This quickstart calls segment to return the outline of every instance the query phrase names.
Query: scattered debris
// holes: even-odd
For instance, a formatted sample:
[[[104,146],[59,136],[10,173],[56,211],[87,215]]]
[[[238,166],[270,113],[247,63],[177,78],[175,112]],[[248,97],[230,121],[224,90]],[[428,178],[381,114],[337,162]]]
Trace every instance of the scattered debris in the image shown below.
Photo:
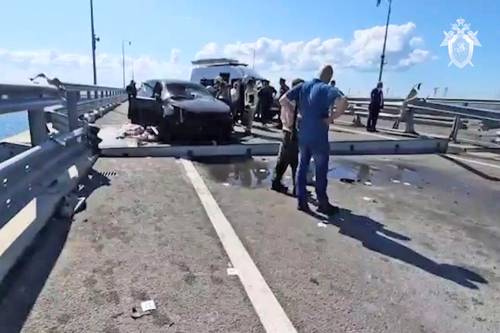
[[[141,302],[141,308],[143,312],[149,311],[156,310],[156,306],[154,300],[147,300],[149,301],[145,301]]]
[[[327,224],[326,224],[322,222],[318,222],[317,225],[318,227],[323,228],[327,228]]]
[[[152,313],[152,311],[142,312],[143,311],[138,311],[136,307],[133,307],[131,317],[135,320],[147,315],[151,315]]]
[[[147,300],[149,301],[145,301],[141,302],[141,309],[138,310],[136,307],[133,307],[131,316],[134,320],[140,318],[144,316],[150,315],[156,310],[156,306],[154,300]]]
[[[411,186],[411,183],[407,182],[402,183],[406,186]]]
[[[233,276],[238,275],[238,271],[234,268],[233,267],[229,267],[228,269],[227,267],[227,275],[229,276]]]
[[[310,282],[315,284],[319,286],[319,281],[315,278],[310,278],[309,282],[310,280]]]
[[[365,180],[364,185],[368,186],[372,186],[372,182],[370,181],[366,181]]]
[[[391,179],[392,182],[397,184],[401,183],[401,181],[397,179]]]
[[[364,195],[363,200],[368,202],[377,203],[377,199],[376,201],[375,199],[365,196]]]
[[[148,126],[145,128],[142,126],[134,124],[127,124],[122,126],[116,139],[122,139],[126,137],[136,138],[140,143],[149,142],[158,142],[159,132],[157,128],[153,126]]]
[[[340,178],[340,182],[352,184],[353,183],[355,183],[355,179],[349,178]]]

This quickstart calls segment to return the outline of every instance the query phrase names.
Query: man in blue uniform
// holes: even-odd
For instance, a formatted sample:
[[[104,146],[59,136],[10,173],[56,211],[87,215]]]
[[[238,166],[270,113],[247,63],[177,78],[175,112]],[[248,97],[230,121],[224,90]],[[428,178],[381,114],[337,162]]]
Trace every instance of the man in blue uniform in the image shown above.
[[[330,204],[327,194],[327,178],[329,158],[329,143],[328,139],[329,125],[333,120],[343,114],[348,105],[347,100],[339,89],[329,85],[333,75],[333,66],[327,65],[322,70],[318,79],[314,79],[290,90],[287,95],[288,102],[294,101],[298,104],[299,115],[298,124],[299,150],[300,154],[297,181],[297,189],[298,209],[309,213],[310,209],[307,201],[306,180],[311,158],[314,158],[316,169],[316,194],[319,205],[318,212],[329,215],[337,213],[338,208]],[[331,110],[336,104],[336,112]]]

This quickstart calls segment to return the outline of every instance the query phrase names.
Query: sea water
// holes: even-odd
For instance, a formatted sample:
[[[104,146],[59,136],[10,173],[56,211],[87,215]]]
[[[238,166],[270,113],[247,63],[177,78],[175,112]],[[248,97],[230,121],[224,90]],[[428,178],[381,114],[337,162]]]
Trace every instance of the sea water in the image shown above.
[[[15,135],[28,129],[28,123],[27,112],[15,112],[17,113],[12,113],[0,115],[0,141],[8,137]]]

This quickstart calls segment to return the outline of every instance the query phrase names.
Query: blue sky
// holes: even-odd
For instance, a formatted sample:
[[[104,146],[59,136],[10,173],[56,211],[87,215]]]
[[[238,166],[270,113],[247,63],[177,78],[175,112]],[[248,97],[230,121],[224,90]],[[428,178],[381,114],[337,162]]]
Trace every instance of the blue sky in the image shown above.
[[[250,61],[249,50],[256,48],[256,69],[274,80],[281,76],[292,78],[296,76],[312,77],[321,63],[332,62],[336,65],[336,78],[341,88],[354,94],[365,94],[377,81],[377,61],[382,45],[375,27],[385,24],[386,2],[377,8],[374,0],[326,0],[306,1],[284,0],[227,1],[169,0],[94,0],[96,33],[102,40],[98,43],[99,67],[99,83],[121,86],[121,43],[123,39],[133,41],[127,49],[127,79],[133,66],[138,79],[162,76],[189,78],[190,61],[198,56],[231,55]],[[428,93],[434,87],[449,87],[449,95],[471,97],[489,97],[500,98],[500,66],[497,53],[500,49],[500,1],[492,0],[425,0],[419,1],[393,0],[393,38],[390,42],[393,52],[388,54],[389,67],[384,76],[384,82],[391,90],[390,94],[403,95],[415,82],[424,82],[424,92]],[[0,41],[0,69],[4,81],[22,81],[42,70],[67,81],[91,82],[89,8],[89,0],[18,0],[3,2]],[[474,66],[461,69],[449,65],[448,48],[440,47],[444,30],[450,30],[451,23],[462,16],[478,34],[482,47],[476,47],[473,59]],[[356,38],[354,31],[360,31]]]

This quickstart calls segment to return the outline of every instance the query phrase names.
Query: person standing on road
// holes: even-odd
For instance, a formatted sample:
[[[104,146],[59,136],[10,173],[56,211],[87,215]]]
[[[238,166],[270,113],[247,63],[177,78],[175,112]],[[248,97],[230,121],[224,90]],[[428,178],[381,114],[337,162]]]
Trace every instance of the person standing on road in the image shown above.
[[[371,92],[369,108],[369,114],[367,124],[367,132],[377,132],[376,127],[377,122],[380,111],[384,106],[383,86],[383,82],[378,82],[377,87],[372,90]]]
[[[131,80],[129,85],[126,87],[126,91],[128,96],[128,119],[132,120],[133,116],[132,114],[133,106],[134,101],[137,95],[137,90],[136,85],[134,80]]]
[[[289,109],[286,101],[282,107],[281,115],[281,119],[283,126],[283,140],[280,146],[277,163],[274,172],[271,189],[281,193],[288,193],[288,188],[282,184],[282,178],[289,165],[292,169],[293,189],[293,195],[296,195],[296,173],[298,165],[298,159],[299,151],[297,126],[296,126],[298,111],[298,105],[294,102],[290,103],[294,106],[293,109]],[[296,87],[305,81],[301,79],[295,79],[292,84],[292,87]],[[287,98],[285,96],[281,98]]]
[[[327,178],[329,159],[329,143],[328,136],[330,123],[344,113],[348,105],[347,100],[342,92],[337,88],[329,85],[333,75],[333,66],[327,65],[321,71],[319,77],[294,88],[287,93],[283,103],[289,103],[288,107],[292,107],[291,102],[297,103],[299,115],[298,120],[299,127],[298,131],[299,143],[299,164],[297,178],[297,191],[298,209],[305,212],[310,212],[307,197],[306,183],[311,157],[314,157],[316,172],[316,194],[319,205],[318,212],[329,215],[337,213],[340,209],[330,204],[327,193]],[[336,106],[335,112],[331,109]]]
[[[231,107],[232,101],[231,103],[231,98],[230,87],[226,81],[220,76],[215,79],[216,98],[222,101]]]
[[[258,94],[259,99],[260,103],[260,113],[261,121],[263,125],[270,121],[272,117],[271,112],[271,108],[273,104],[275,95],[277,93],[274,87],[270,86],[270,82],[266,80],[263,80],[263,86],[260,90]]]
[[[252,127],[254,118],[258,103],[258,95],[257,90],[255,84],[255,80],[252,78],[247,81],[244,97],[245,103],[246,123],[246,127],[245,134],[250,135],[252,131]]]
[[[283,95],[285,95],[290,89],[286,83],[286,80],[284,78],[280,78],[279,82],[280,86],[279,95],[279,99],[281,99]]]

